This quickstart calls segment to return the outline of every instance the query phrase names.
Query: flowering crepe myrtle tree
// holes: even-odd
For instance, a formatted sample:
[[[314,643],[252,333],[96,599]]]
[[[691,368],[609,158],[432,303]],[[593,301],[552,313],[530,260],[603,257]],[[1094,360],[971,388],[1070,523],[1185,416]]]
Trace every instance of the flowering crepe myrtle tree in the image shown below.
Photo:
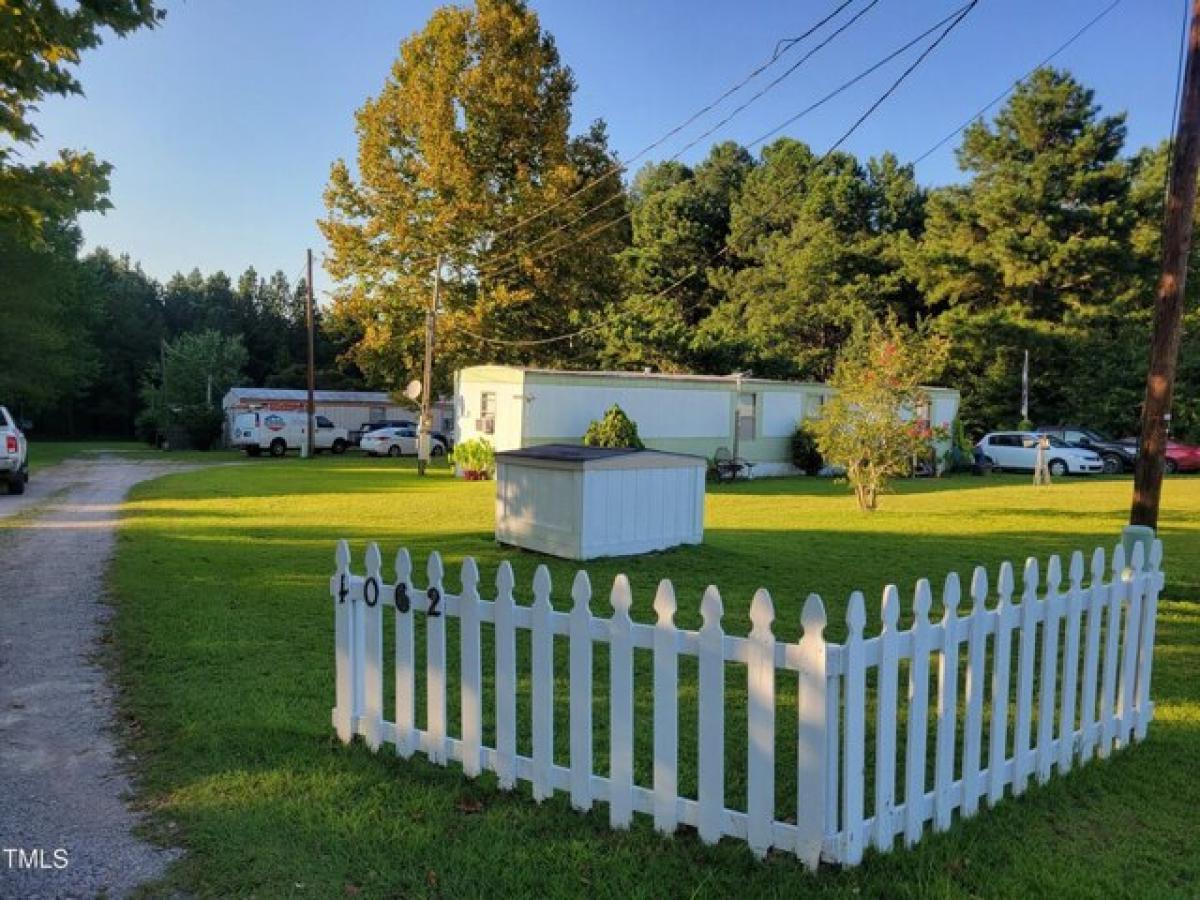
[[[821,453],[827,463],[843,467],[862,511],[876,510],[879,496],[891,479],[908,473],[915,458],[927,453],[937,434],[920,412],[929,406],[929,394],[922,384],[942,366],[948,349],[943,339],[915,332],[891,319],[860,326],[839,352],[829,384],[838,390],[824,405],[821,416],[811,426]]]

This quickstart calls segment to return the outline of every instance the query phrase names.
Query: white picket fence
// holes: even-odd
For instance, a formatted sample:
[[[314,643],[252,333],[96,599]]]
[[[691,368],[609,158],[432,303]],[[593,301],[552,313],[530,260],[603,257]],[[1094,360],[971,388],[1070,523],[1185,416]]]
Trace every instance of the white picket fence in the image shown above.
[[[425,588],[414,587],[409,552],[396,554],[394,582],[385,581],[378,546],[367,548],[365,575],[352,575],[349,545],[341,541],[331,587],[336,613],[336,703],[332,721],[343,743],[359,734],[373,750],[390,742],[405,759],[419,750],[437,764],[457,760],[470,778],[491,769],[505,790],[527,780],[538,802],[561,789],[579,811],[607,801],[612,828],[628,828],[634,812],[649,814],[662,833],[689,824],[709,844],[727,835],[744,840],[758,857],[774,847],[794,853],[811,868],[823,861],[856,865],[868,846],[890,851],[899,835],[911,846],[931,821],[935,831],[1000,800],[1010,785],[1013,793],[1144,737],[1154,709],[1149,696],[1157,600],[1163,584],[1161,542],[1154,541],[1145,565],[1140,543],[1126,566],[1125,551],[1118,544],[1107,567],[1102,548],[1093,553],[1087,585],[1082,553],[1072,555],[1064,588],[1059,557],[1050,557],[1042,586],[1037,559],[1027,559],[1019,601],[1015,603],[1013,567],[1000,566],[993,605],[986,570],[974,570],[966,615],[961,615],[959,576],[945,578],[941,622],[931,622],[932,589],[925,578],[916,584],[911,628],[900,630],[901,600],[895,585],[883,590],[880,633],[867,637],[865,597],[856,591],[849,600],[845,643],[825,642],[826,613],[819,595],[809,595],[801,612],[802,637],[794,644],[776,639],[772,599],[765,589],[754,594],[747,638],[724,634],[720,593],[710,586],[701,599],[702,628],[695,632],[676,628],[673,585],[663,580],[654,598],[655,625],[631,621],[631,586],[623,574],[612,584],[610,618],[592,615],[589,577],[577,572],[569,613],[552,608],[549,570],[537,567],[530,606],[515,602],[513,572],[507,561],[498,568],[495,601],[480,599],[478,566],[469,558],[462,564],[460,593],[446,593],[440,555],[429,556]],[[747,679],[745,809],[726,809],[726,663],[742,663]],[[697,797],[678,796],[679,656],[698,657]],[[783,821],[776,816],[776,684],[789,676],[798,680],[794,726],[783,739],[796,741],[795,804]],[[593,763],[593,645],[609,644],[609,773],[596,773]],[[532,756],[517,754],[517,631],[530,632]],[[554,695],[564,684],[555,669],[555,641],[569,644],[569,764],[554,760]],[[459,618],[460,723],[453,737],[447,719],[447,617]],[[634,650],[653,653],[653,721],[634,722]],[[493,628],[495,747],[485,747],[481,629]],[[394,609],[394,722],[384,718],[384,607]],[[425,722],[416,723],[415,614],[425,616]],[[653,732],[653,784],[634,781],[634,727]],[[875,709],[873,764],[867,776],[867,710]],[[930,709],[930,679],[935,680],[936,704]]]

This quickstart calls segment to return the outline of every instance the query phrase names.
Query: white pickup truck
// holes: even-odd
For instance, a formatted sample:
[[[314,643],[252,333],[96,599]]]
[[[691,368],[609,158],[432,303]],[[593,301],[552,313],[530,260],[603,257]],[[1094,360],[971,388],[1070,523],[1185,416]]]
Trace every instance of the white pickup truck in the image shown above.
[[[6,483],[9,494],[22,494],[29,477],[28,470],[27,442],[24,435],[7,409],[0,405],[0,483]]]

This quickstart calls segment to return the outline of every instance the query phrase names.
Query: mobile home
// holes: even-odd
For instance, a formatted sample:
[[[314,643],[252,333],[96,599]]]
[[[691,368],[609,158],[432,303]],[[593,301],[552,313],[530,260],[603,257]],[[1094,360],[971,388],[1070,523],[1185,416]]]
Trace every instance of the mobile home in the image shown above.
[[[555,443],[580,443],[589,423],[616,403],[636,422],[645,445],[653,449],[711,457],[722,447],[752,464],[754,476],[792,474],[795,470],[791,461],[791,439],[800,421],[819,416],[824,403],[835,391],[824,383],[782,381],[748,377],[620,372],[561,371],[485,364],[460,370],[455,376],[455,408],[457,440],[485,436],[498,451]],[[934,426],[948,426],[957,414],[960,394],[955,389],[930,387],[930,409],[919,411]]]

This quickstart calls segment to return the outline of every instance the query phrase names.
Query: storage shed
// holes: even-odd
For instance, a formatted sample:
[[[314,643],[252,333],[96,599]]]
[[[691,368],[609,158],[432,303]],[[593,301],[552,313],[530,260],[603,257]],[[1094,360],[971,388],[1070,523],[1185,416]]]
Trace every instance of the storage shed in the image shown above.
[[[702,457],[649,450],[599,448],[565,444],[550,444],[496,453],[496,538],[499,542],[575,560],[649,552],[702,541],[706,462]]]

